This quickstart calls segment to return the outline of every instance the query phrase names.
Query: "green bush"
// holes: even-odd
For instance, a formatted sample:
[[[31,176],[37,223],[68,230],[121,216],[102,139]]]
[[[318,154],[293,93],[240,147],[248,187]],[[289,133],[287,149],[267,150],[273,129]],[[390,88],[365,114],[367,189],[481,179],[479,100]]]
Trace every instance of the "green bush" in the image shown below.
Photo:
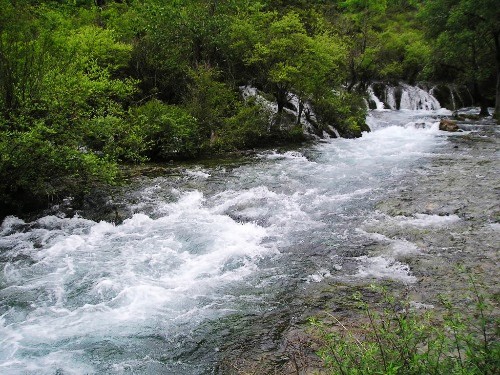
[[[209,66],[201,65],[190,71],[190,77],[191,81],[188,87],[188,92],[185,101],[185,107],[192,116],[198,120],[204,139],[209,141],[208,147],[213,146],[225,121],[237,112],[238,98],[236,93],[230,85],[219,81],[220,72]]]
[[[26,207],[43,207],[55,199],[70,195],[77,196],[85,193],[100,184],[113,184],[118,172],[117,166],[108,158],[99,156],[84,147],[78,148],[69,143],[61,143],[58,136],[52,129],[40,123],[33,126],[29,131],[21,132],[0,132],[0,174],[2,178],[0,182],[0,200],[3,210],[7,211],[14,207],[19,211]]]
[[[100,153],[118,161],[142,162],[147,160],[147,155],[150,142],[148,143],[146,139],[146,134],[139,124],[128,121],[123,116],[115,115],[108,115],[94,118],[86,122],[82,130],[84,134],[84,144],[93,151]]]
[[[137,144],[144,146],[143,155],[155,160],[166,160],[182,158],[187,158],[195,156],[200,152],[203,141],[198,121],[185,110],[179,107],[171,105],[167,105],[158,100],[152,100],[141,106],[133,108],[129,112],[129,117],[130,127],[135,130],[142,141]]]
[[[314,109],[317,116],[319,127],[325,129],[330,125],[337,129],[342,137],[351,138],[360,137],[362,132],[370,130],[365,121],[366,117],[366,109],[361,96],[356,94],[343,91],[332,92],[327,95],[315,99],[312,103]]]
[[[224,126],[220,132],[216,147],[223,150],[245,149],[262,146],[269,142],[271,137],[270,128],[270,113],[260,106],[252,103],[241,106],[237,114],[226,120]]]
[[[471,277],[473,310],[464,316],[458,308],[444,300],[445,315],[440,317],[428,312],[424,314],[412,308],[408,302],[400,302],[383,290],[384,300],[386,307],[382,312],[376,312],[366,303],[362,301],[359,294],[354,297],[365,314],[367,322],[357,334],[347,329],[342,323],[332,316],[338,325],[335,330],[313,319],[313,325],[323,340],[323,346],[318,353],[330,373],[346,375],[399,374],[410,375],[433,374],[483,374],[498,374],[500,370],[500,343],[498,339],[498,320],[493,313],[493,307],[479,290],[475,281]]]
[[[273,126],[275,115],[268,109],[257,103],[251,98],[238,106],[237,114],[225,120],[212,147],[213,150],[222,151],[240,150],[245,149],[262,147],[290,142],[299,142],[304,140],[304,134],[301,126],[296,124],[295,117],[293,117],[288,121],[283,120],[284,116],[280,122],[280,126]]]

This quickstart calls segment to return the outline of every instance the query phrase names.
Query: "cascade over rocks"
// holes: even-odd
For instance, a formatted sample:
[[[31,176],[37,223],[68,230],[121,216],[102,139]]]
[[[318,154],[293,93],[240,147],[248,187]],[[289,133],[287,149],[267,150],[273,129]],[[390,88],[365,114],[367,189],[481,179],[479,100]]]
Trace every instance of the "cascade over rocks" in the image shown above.
[[[415,110],[435,110],[443,108],[451,110],[456,110],[460,108],[469,107],[476,105],[474,98],[468,87],[464,85],[443,84],[429,85],[431,84],[420,83],[416,86],[412,86],[404,83],[400,83],[396,85],[383,82],[375,82],[367,89],[368,101],[368,108],[381,110],[386,109],[398,110],[402,109]]]
[[[300,118],[300,124],[302,127],[305,135],[315,139],[322,138],[340,138],[341,136],[336,128],[330,125],[325,130],[319,127],[316,115],[309,102],[304,102]],[[271,114],[270,122],[272,122],[272,117],[278,113],[278,108],[277,104],[267,99],[257,88],[250,86],[241,86],[240,89],[244,99],[254,98],[257,102],[268,110]],[[283,109],[285,116],[290,118],[289,123],[295,125],[295,119],[299,118],[300,98],[294,94],[289,94],[287,103],[285,104]]]
[[[437,110],[441,108],[440,102],[430,93],[423,87],[413,86],[403,83],[396,85],[380,82],[376,82],[368,89],[369,101],[369,109],[387,109],[398,110],[402,109],[411,110]]]

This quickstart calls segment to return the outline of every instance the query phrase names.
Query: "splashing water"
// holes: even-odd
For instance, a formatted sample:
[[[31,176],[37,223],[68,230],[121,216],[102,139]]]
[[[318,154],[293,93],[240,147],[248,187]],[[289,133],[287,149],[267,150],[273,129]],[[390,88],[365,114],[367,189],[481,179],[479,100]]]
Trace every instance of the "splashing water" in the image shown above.
[[[285,292],[291,298],[308,284],[330,278],[369,277],[393,278],[403,282],[414,282],[410,268],[396,258],[395,243],[388,243],[388,254],[350,256],[349,252],[368,239],[369,234],[356,230],[373,208],[373,204],[403,179],[409,168],[423,162],[446,139],[437,129],[435,112],[405,112],[373,111],[367,119],[374,131],[356,140],[338,139],[299,151],[261,153],[252,163],[224,168],[195,168],[177,179],[165,177],[144,180],[143,185],[130,198],[131,217],[119,225],[91,221],[80,217],[66,218],[47,216],[30,223],[12,217],[5,219],[0,230],[0,372],[12,374],[152,374],[161,373],[194,374],[208,372],[217,358],[217,349],[227,335],[223,329],[217,330],[217,321],[229,316],[256,316],[286,303],[278,297]],[[419,217],[405,222],[409,225],[423,225],[434,218]]]

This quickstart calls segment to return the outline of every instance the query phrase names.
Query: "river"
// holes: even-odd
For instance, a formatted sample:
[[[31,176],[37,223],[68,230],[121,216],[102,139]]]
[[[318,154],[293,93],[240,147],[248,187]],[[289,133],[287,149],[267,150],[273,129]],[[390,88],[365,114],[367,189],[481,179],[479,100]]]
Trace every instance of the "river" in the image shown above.
[[[405,284],[415,283],[416,277],[399,255],[417,251],[416,245],[404,239],[385,240],[383,249],[372,255],[364,246],[381,239],[381,234],[372,233],[365,228],[377,218],[376,204],[404,185],[414,169],[426,164],[449,142],[449,134],[438,131],[437,111],[400,111],[380,110],[371,112],[368,121],[373,131],[356,140],[333,139],[296,150],[263,152],[239,162],[213,167],[200,165],[182,169],[179,173],[141,179],[130,186],[126,195],[117,198],[128,209],[129,217],[119,224],[92,221],[78,216],[49,215],[28,223],[14,217],[5,218],[0,231],[0,373],[10,374],[210,374],[227,347],[245,340],[244,335],[265,336],[270,329],[261,322],[278,311],[286,322],[301,313],[309,286],[328,280],[348,280],[370,278],[387,278]],[[457,216],[422,215],[399,219],[413,225],[441,225],[459,220]]]

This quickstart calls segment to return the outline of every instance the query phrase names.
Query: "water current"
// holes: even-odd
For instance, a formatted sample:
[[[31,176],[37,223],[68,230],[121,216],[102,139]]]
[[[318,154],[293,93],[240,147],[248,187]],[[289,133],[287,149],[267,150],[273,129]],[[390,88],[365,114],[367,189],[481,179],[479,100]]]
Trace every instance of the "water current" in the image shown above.
[[[238,328],[248,315],[258,318],[285,305],[293,313],[294,297],[308,285],[327,279],[390,278],[406,284],[415,281],[408,266],[398,259],[397,254],[415,250],[414,246],[403,241],[387,243],[387,252],[375,255],[359,250],[378,235],[366,231],[362,225],[374,215],[374,204],[403,182],[413,168],[426,162],[447,140],[447,135],[439,130],[435,111],[398,111],[380,110],[371,112],[367,120],[373,131],[356,140],[334,139],[292,151],[282,152],[275,151],[263,152],[240,163],[214,167],[194,166],[177,175],[142,179],[124,199],[131,214],[123,223],[96,222],[79,217],[46,216],[28,223],[14,217],[6,217],[0,229],[0,374],[210,374],[223,345],[238,334]],[[433,219],[424,216],[411,219],[418,225]]]

